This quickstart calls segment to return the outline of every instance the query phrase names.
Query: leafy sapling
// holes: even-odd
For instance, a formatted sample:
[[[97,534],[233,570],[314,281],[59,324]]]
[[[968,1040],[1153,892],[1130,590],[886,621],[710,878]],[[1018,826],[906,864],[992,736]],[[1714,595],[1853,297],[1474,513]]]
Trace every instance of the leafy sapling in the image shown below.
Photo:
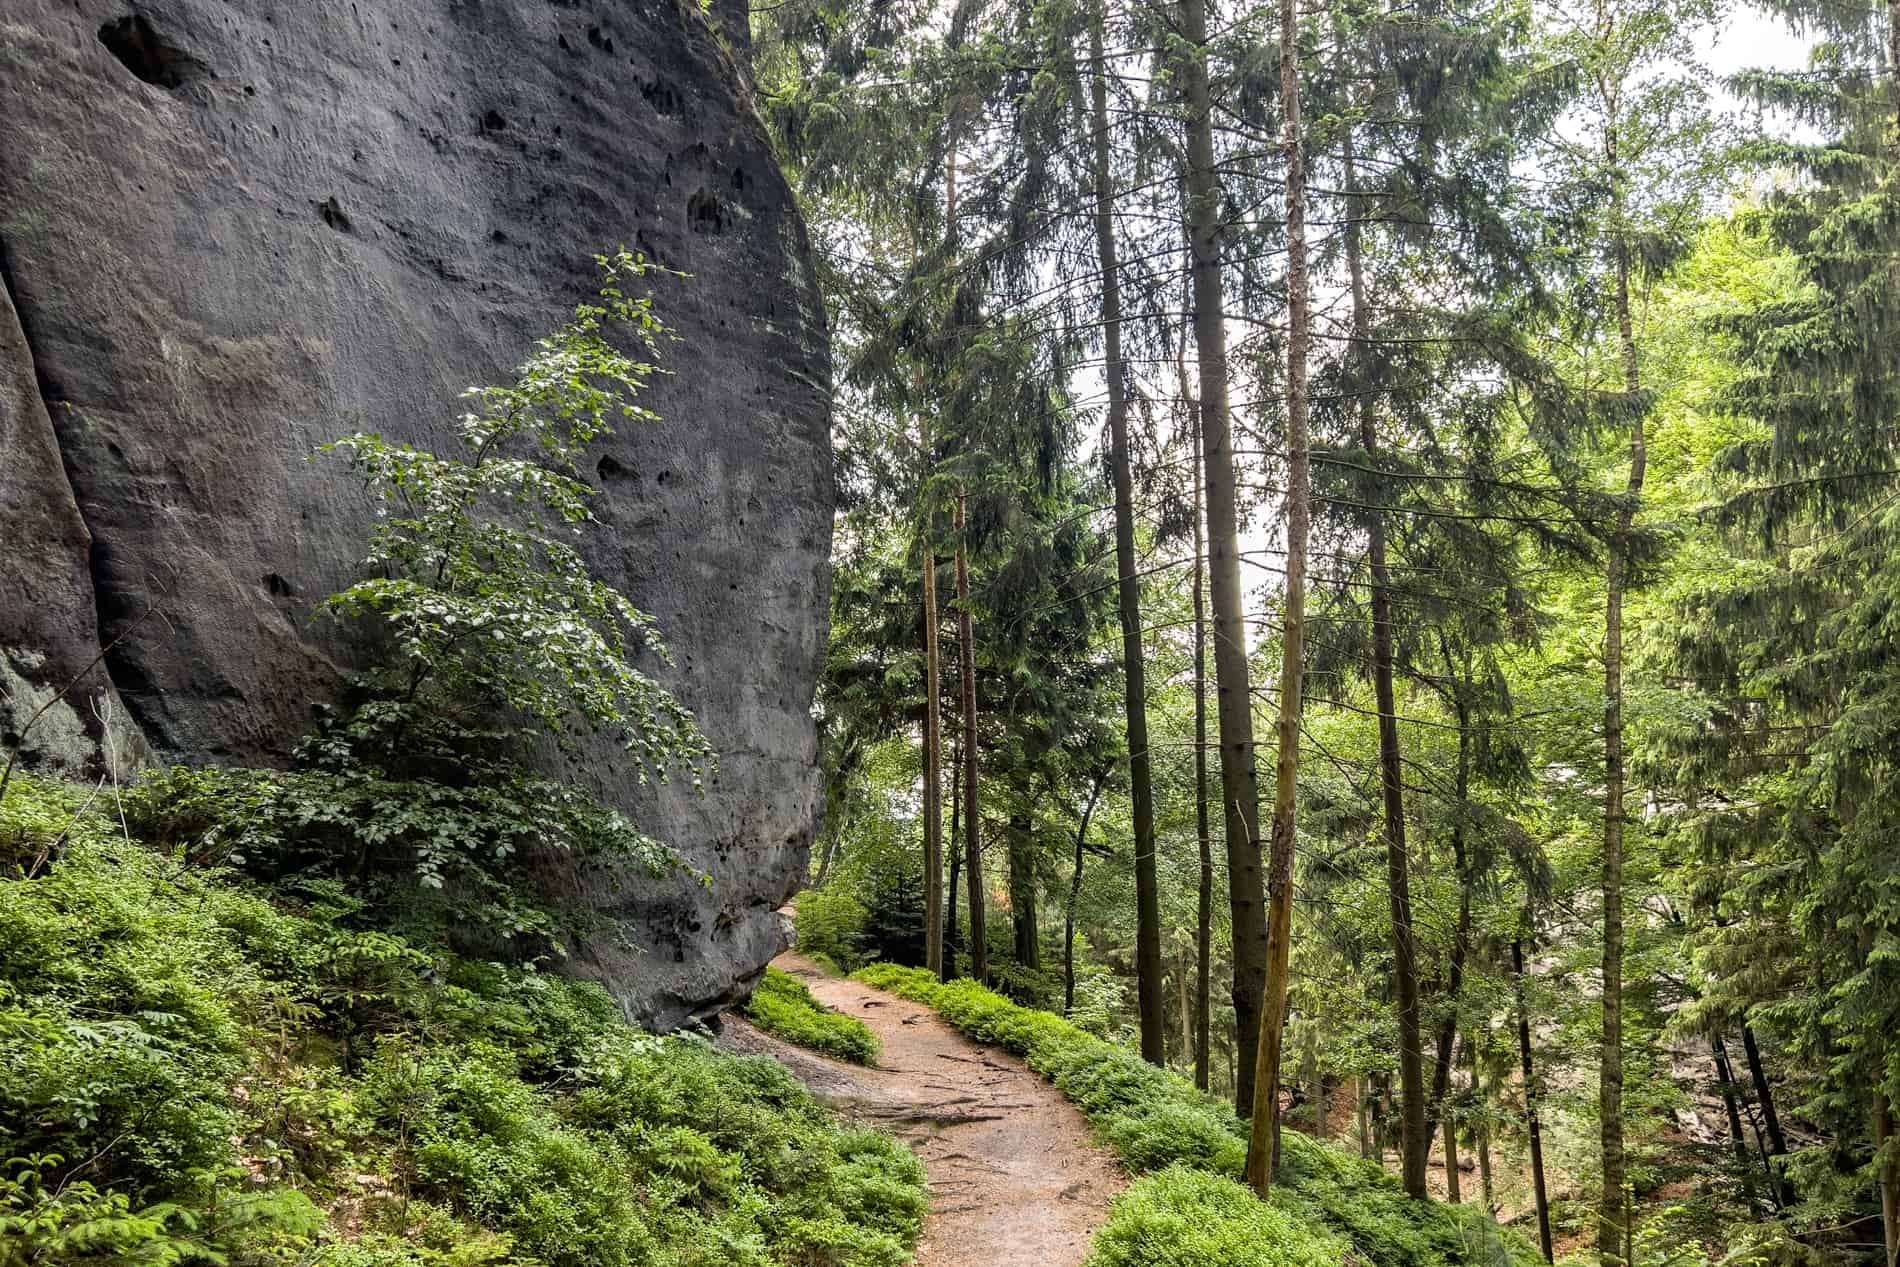
[[[687,768],[696,780],[713,755],[687,708],[632,662],[641,649],[670,664],[651,617],[591,571],[574,543],[592,523],[592,488],[579,477],[578,460],[589,445],[612,434],[614,422],[658,422],[658,416],[637,401],[655,373],[660,342],[671,337],[646,295],[631,297],[625,288],[654,267],[623,251],[596,259],[604,273],[599,302],[583,303],[558,331],[540,340],[512,384],[469,389],[473,409],[459,420],[460,453],[443,456],[361,431],[322,447],[345,453],[381,503],[367,563],[382,574],[359,582],[325,600],[332,616],[379,621],[394,642],[394,662],[373,675],[381,712],[374,720],[399,744],[418,700],[434,708],[505,714],[564,743],[576,729],[611,733],[639,760],[643,779]],[[645,355],[632,357],[607,340],[610,329],[631,336]]]
[[[298,750],[292,771],[175,770],[148,784],[134,803],[148,833],[214,859],[243,862],[281,879],[344,876],[389,919],[470,925],[555,948],[571,923],[536,900],[527,858],[554,851],[633,862],[656,876],[681,865],[678,855],[584,790],[529,763],[534,753],[575,755],[584,736],[608,736],[632,755],[643,783],[685,774],[697,788],[716,758],[689,710],[637,663],[670,663],[652,618],[590,568],[579,546],[595,520],[578,462],[618,424],[658,421],[637,399],[657,373],[660,346],[671,337],[647,295],[631,293],[654,266],[625,251],[600,258],[601,292],[536,346],[509,385],[471,388],[452,452],[438,453],[361,431],[321,447],[347,457],[379,504],[366,562],[374,574],[328,597],[322,609],[335,618],[363,623],[386,653],[381,663],[359,675]]]

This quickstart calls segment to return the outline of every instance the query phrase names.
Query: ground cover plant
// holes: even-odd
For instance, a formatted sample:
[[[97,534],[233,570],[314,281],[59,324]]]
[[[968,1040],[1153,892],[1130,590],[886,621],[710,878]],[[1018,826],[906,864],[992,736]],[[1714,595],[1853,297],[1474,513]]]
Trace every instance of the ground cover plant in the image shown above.
[[[274,890],[231,869],[201,867],[130,837],[106,794],[18,775],[0,817],[0,1263],[70,1265],[294,1262],[322,1267],[612,1267],[746,1264],[752,1267],[894,1267],[907,1261],[925,1208],[921,1166],[908,1151],[876,1133],[843,1128],[773,1061],[725,1055],[697,1037],[656,1037],[632,1028],[600,987],[515,965],[468,959],[366,924],[362,904],[333,883]]]
[[[1246,1152],[1246,1126],[1227,1106],[1122,1046],[1094,1036],[1056,1015],[1021,1006],[967,979],[942,983],[925,970],[874,963],[853,978],[931,1007],[967,1036],[1011,1050],[1076,1104],[1131,1171],[1142,1177],[1120,1196],[1096,1244],[1091,1267],[1131,1267],[1135,1264],[1195,1264],[1199,1267],[1340,1262],[1342,1252],[1373,1267],[1527,1267],[1541,1260],[1532,1246],[1473,1208],[1414,1201],[1380,1167],[1285,1129],[1281,1165],[1270,1205],[1263,1205],[1240,1183]],[[1201,1230],[1185,1238],[1175,1230],[1192,1226]]]
[[[879,1040],[863,1022],[831,1010],[817,1001],[803,983],[777,968],[768,966],[759,986],[746,1006],[745,1015],[766,1032],[798,1045],[838,1059],[865,1065],[876,1064],[879,1054]]]

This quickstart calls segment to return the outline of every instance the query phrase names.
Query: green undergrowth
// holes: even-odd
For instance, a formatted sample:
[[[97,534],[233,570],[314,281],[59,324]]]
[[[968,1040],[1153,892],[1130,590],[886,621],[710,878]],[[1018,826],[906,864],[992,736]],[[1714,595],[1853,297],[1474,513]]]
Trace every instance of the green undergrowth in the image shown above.
[[[932,1007],[964,1034],[1012,1050],[1075,1103],[1138,1179],[1118,1199],[1096,1241],[1090,1267],[1299,1267],[1348,1261],[1373,1267],[1529,1267],[1542,1261],[1533,1246],[1474,1208],[1411,1200],[1378,1165],[1284,1129],[1281,1163],[1271,1202],[1263,1205],[1241,1183],[1248,1128],[1228,1107],[1194,1088],[1189,1082],[1051,1013],[1025,1008],[965,979],[941,984],[926,970],[874,963],[854,978]]]
[[[789,974],[769,966],[745,1010],[747,1017],[765,1031],[787,1041],[823,1054],[861,1065],[875,1064],[881,1051],[878,1039],[863,1022],[836,1012],[819,1003],[804,984]]]
[[[300,1267],[892,1267],[907,1262],[926,1205],[920,1163],[886,1136],[843,1127],[773,1061],[727,1056],[696,1037],[654,1037],[628,1025],[600,987],[516,966],[469,959],[365,925],[359,905],[335,882],[284,891],[141,845],[80,788],[16,776],[0,820],[0,1267],[299,1263]]]

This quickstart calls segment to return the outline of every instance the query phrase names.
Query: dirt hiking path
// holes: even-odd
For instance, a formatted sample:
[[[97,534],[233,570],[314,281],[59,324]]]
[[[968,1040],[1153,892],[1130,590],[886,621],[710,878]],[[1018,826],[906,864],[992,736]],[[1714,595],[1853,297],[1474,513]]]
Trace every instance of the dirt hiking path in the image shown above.
[[[847,1119],[874,1125],[905,1139],[925,1164],[931,1204],[915,1261],[921,1267],[1078,1267],[1086,1257],[1093,1231],[1126,1179],[1109,1153],[1090,1143],[1085,1119],[1054,1089],[1007,1052],[978,1045],[955,1031],[929,1008],[827,973],[799,955],[786,953],[774,965],[800,979],[823,1004],[865,1022],[882,1042],[881,1066],[869,1069],[835,1061],[773,1039],[733,1012],[723,1019],[721,1045],[740,1052],[770,1054]]]

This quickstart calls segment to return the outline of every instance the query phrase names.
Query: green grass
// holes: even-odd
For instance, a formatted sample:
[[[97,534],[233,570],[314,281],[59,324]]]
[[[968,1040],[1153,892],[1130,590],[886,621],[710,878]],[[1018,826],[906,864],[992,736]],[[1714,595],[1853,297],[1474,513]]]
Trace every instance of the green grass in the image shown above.
[[[1050,1013],[1022,1007],[965,979],[940,984],[928,971],[877,964],[858,971],[854,978],[932,1007],[964,1034],[1014,1051],[1081,1108],[1098,1133],[1141,1178],[1118,1198],[1095,1246],[1091,1267],[1226,1267],[1230,1264],[1335,1264],[1347,1250],[1352,1261],[1377,1267],[1532,1267],[1542,1261],[1533,1246],[1473,1208],[1414,1201],[1379,1166],[1290,1130],[1283,1131],[1282,1164],[1270,1204],[1262,1205],[1241,1185],[1247,1129],[1231,1110],[1181,1078]],[[1186,1236],[1188,1226],[1204,1229],[1199,1237]]]
[[[861,1065],[875,1064],[881,1051],[878,1039],[863,1022],[836,1012],[819,1003],[801,981],[776,968],[768,966],[760,985],[744,1010],[749,1019],[770,1034],[819,1053]]]
[[[727,1056],[696,1037],[654,1037],[630,1027],[601,988],[518,965],[471,960],[365,925],[361,905],[333,882],[285,893],[142,846],[68,785],[17,777],[0,812],[0,1161],[0,1265],[295,1262],[306,1267],[895,1267],[908,1261],[926,1205],[921,1164],[888,1137],[843,1127],[773,1060]]]

